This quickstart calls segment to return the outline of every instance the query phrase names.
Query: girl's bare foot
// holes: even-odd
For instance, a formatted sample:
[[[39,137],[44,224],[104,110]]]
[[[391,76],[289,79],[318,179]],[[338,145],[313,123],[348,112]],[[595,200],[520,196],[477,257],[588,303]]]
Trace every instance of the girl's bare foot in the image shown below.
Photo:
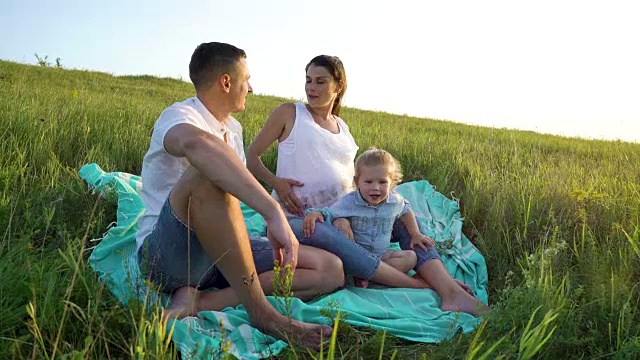
[[[445,311],[464,312],[476,316],[486,313],[489,309],[487,306],[461,288],[459,288],[455,293],[447,298],[443,297],[442,300],[441,310]]]

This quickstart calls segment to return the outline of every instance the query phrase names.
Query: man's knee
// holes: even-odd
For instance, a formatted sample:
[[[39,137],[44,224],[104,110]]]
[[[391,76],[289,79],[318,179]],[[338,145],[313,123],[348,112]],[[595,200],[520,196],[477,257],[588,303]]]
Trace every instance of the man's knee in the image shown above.
[[[234,197],[220,188],[203,175],[200,171],[191,166],[183,174],[170,193],[170,204],[177,217],[183,221],[198,213],[198,209],[203,206],[212,206],[223,207],[227,209],[233,209],[234,206],[239,206],[239,201]]]
[[[212,202],[230,202],[237,201],[237,199],[226,192],[212,182],[198,170],[191,165],[183,174],[172,190],[172,197],[175,196],[176,200],[188,201],[189,198],[191,201]]]

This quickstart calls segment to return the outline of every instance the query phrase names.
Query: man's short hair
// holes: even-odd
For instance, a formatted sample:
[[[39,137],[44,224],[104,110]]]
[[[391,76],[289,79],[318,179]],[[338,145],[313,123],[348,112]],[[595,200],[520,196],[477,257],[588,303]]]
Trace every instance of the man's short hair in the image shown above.
[[[234,75],[236,64],[242,59],[247,57],[245,51],[229,44],[216,42],[201,43],[193,52],[189,66],[189,76],[196,90],[203,89],[208,87],[221,76],[226,73],[227,74]]]

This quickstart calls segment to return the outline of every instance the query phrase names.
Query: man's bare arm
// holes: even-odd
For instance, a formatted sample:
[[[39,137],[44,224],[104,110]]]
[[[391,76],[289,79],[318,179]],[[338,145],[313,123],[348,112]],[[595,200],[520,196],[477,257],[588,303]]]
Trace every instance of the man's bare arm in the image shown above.
[[[164,147],[169,154],[180,157],[186,157],[190,163],[207,178],[224,191],[234,196],[258,212],[268,221],[275,216],[279,216],[281,212],[277,203],[246,168],[233,149],[222,140],[190,124],[178,124],[170,129],[164,137]]]

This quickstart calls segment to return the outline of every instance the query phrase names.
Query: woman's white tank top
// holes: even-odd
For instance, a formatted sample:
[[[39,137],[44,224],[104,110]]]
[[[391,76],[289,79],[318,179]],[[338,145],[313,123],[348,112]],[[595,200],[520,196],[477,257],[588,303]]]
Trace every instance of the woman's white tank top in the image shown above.
[[[278,145],[278,152],[276,176],[283,178],[289,178],[305,183],[302,187],[293,187],[294,193],[300,200],[305,210],[311,207],[317,208],[330,206],[341,196],[353,189],[354,161],[358,148],[346,124],[343,120],[337,117],[339,133],[335,134],[319,126],[314,120],[304,103],[300,102],[295,104],[296,115],[294,124],[289,136]],[[273,191],[272,196],[279,201],[277,194]],[[293,216],[287,211],[283,208],[286,215]]]

